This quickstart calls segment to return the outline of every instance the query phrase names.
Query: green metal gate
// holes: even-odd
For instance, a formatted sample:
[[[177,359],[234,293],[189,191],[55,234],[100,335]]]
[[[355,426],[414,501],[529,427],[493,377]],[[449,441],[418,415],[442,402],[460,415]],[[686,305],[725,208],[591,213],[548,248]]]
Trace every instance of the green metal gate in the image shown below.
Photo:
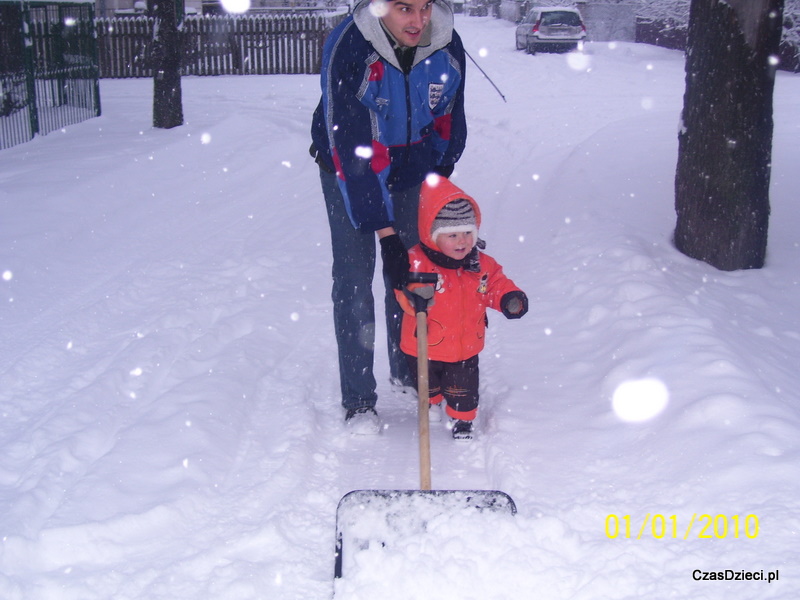
[[[0,150],[30,140],[36,134],[43,135],[100,114],[99,75],[94,27],[94,8],[92,3],[35,1],[31,2],[8,2],[0,0],[0,138]]]

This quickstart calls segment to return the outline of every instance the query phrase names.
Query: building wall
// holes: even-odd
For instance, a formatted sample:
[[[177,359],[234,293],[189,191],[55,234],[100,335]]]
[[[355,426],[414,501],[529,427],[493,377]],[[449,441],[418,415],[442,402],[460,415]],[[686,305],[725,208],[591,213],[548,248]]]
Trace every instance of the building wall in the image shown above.
[[[533,7],[555,5],[574,6],[580,10],[587,29],[587,41],[635,41],[636,29],[636,5],[632,3],[619,3],[589,2],[585,1],[571,2],[564,0],[560,2],[546,2],[539,0],[501,0],[499,18],[513,22],[519,22]]]
[[[623,4],[609,4],[593,2],[577,2],[576,6],[580,11],[587,29],[587,41],[617,41],[634,42],[636,33],[636,7],[633,3]]]

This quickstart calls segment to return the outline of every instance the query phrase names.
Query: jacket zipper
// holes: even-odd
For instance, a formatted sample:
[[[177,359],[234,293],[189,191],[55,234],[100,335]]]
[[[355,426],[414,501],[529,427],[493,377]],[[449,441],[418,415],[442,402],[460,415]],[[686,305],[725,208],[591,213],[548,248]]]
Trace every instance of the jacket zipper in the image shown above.
[[[462,276],[462,270],[460,267],[456,272],[459,285],[460,310],[462,315],[468,314],[464,305],[465,298],[464,289],[464,282]],[[460,321],[459,342],[459,357],[463,357],[465,353],[464,342],[466,335],[466,326],[463,317]]]
[[[410,86],[410,69],[409,72],[404,74],[406,97],[407,123],[407,140],[405,150],[404,163],[406,166],[409,162],[410,156],[410,149],[412,133],[412,120],[411,109]]]

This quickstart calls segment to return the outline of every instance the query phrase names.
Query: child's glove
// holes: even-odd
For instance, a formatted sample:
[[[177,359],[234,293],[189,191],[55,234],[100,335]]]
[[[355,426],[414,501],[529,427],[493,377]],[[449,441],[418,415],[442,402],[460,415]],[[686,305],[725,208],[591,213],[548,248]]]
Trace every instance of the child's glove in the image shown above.
[[[501,299],[500,305],[502,312],[507,319],[519,319],[527,313],[528,309],[528,299],[524,292],[520,291],[512,291],[505,294]]]
[[[383,273],[385,278],[387,278],[392,288],[400,290],[404,287],[407,282],[410,265],[407,251],[398,234],[392,234],[380,239],[381,253],[383,264]]]

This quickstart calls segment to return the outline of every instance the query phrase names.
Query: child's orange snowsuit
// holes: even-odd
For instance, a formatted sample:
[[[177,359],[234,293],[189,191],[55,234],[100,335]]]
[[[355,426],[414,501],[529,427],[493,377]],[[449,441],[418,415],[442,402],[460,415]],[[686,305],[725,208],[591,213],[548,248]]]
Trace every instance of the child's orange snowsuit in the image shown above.
[[[476,356],[483,348],[487,321],[486,312],[487,307],[502,311],[501,299],[509,292],[522,292],[503,272],[502,268],[491,256],[479,252],[479,261],[473,261],[478,270],[473,272],[463,267],[448,268],[434,262],[421,246],[438,252],[438,247],[430,236],[433,221],[445,205],[452,200],[463,198],[470,202],[475,212],[478,228],[480,224],[480,210],[475,200],[445,178],[438,178],[438,183],[432,186],[427,182],[422,184],[419,212],[419,231],[421,243],[409,249],[409,259],[412,272],[438,273],[439,278],[432,304],[428,310],[428,356],[430,360],[454,363]],[[411,356],[417,357],[416,322],[413,308],[401,290],[395,292],[404,311],[401,333],[401,350]]]

